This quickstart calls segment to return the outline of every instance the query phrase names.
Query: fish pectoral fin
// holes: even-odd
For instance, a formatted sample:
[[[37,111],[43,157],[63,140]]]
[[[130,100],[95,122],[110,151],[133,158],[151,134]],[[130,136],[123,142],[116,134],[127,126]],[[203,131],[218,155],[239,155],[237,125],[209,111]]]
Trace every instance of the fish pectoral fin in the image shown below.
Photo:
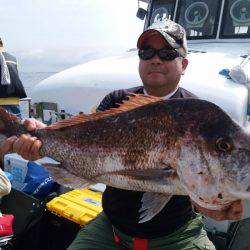
[[[56,165],[60,165],[61,163],[56,161],[53,159],[49,157],[45,157],[41,158],[37,160],[36,159],[36,163],[42,165],[47,165],[45,164],[49,165],[47,164]]]
[[[43,167],[48,170],[49,174],[53,179],[53,180],[62,185],[72,188],[76,189],[80,189],[88,187],[88,186],[96,184],[97,183],[92,182],[92,181],[81,178],[71,173],[65,169],[63,168],[58,167],[58,165],[55,166],[55,164],[42,164]]]
[[[169,168],[156,169],[138,170],[125,170],[119,171],[119,174],[131,176],[149,180],[151,179],[154,180],[161,180],[171,178],[175,178],[177,177],[177,173],[175,169],[168,167]]]
[[[139,223],[143,223],[148,221],[150,220],[162,210],[169,201],[171,199],[172,195],[168,195],[160,193],[152,193],[146,192],[148,193],[144,193],[141,200],[142,204],[140,209],[139,211],[140,215],[139,219]]]

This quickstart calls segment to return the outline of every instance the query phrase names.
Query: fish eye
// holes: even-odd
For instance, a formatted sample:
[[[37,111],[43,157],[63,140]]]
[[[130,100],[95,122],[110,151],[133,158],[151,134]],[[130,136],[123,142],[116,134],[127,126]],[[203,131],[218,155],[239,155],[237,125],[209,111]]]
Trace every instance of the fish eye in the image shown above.
[[[226,152],[231,151],[232,147],[230,143],[226,141],[224,141],[226,140],[222,138],[218,138],[216,142],[216,146],[219,151]]]

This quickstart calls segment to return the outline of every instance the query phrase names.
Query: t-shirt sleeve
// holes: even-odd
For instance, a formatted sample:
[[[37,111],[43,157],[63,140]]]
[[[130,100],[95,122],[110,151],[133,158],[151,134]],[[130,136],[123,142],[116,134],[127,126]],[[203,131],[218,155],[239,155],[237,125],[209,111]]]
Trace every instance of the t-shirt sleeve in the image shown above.
[[[105,96],[104,98],[99,105],[96,110],[97,112],[102,111],[103,111],[107,110],[111,108],[115,108],[119,106],[126,97],[128,93],[124,90],[116,90],[118,91],[114,91]]]

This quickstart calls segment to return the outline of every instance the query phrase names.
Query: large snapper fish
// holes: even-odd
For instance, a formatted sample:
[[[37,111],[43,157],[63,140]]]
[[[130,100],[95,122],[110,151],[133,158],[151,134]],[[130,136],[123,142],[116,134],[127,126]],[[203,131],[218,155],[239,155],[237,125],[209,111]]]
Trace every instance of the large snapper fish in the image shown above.
[[[126,101],[117,108],[89,115],[78,115],[69,119],[58,122],[44,129],[35,130],[32,134],[42,141],[41,156],[48,156],[61,163],[60,165],[44,165],[48,170],[50,174],[58,183],[75,188],[82,188],[100,182],[118,188],[146,192],[142,198],[142,205],[139,211],[141,223],[149,220],[157,214],[163,208],[173,195],[189,195],[191,199],[204,208],[216,210],[221,210],[237,199],[250,199],[250,135],[238,125],[223,111],[213,103],[197,99],[171,99],[165,101],[155,97],[131,94],[128,101]],[[6,136],[17,135],[28,132],[15,116],[0,108],[0,132]]]

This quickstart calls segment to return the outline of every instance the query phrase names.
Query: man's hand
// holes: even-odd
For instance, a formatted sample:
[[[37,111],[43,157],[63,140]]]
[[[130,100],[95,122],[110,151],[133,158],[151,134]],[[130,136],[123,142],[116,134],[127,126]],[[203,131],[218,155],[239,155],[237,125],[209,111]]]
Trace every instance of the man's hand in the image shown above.
[[[13,152],[14,152],[22,156],[24,159],[33,161],[38,159],[41,158],[39,151],[42,145],[41,141],[36,138],[37,137],[32,137],[24,134],[22,135],[14,141],[13,146]]]
[[[11,136],[13,137],[10,137],[6,139],[1,140],[0,149],[0,154],[1,162],[3,162],[3,159],[4,155],[8,153],[13,151],[13,146],[14,142],[18,139],[17,138],[16,136]]]
[[[35,119],[31,118],[32,119],[28,119],[24,120],[23,124],[28,131],[34,131],[36,129],[41,129],[46,127],[47,125]]]
[[[240,200],[236,200],[238,201],[233,202],[223,210],[222,211],[212,210],[207,209],[200,206],[194,202],[192,200],[192,203],[194,206],[198,211],[200,213],[206,217],[209,217],[213,219],[218,221],[227,220],[240,220],[242,216],[243,212],[243,208],[242,204]]]
[[[37,138],[22,134],[18,139],[15,135],[7,139],[2,143],[0,147],[1,149],[1,154],[3,155],[10,152],[14,152],[20,155],[25,159],[30,160],[36,160],[40,158],[39,151],[42,145],[41,141],[37,140]],[[29,119],[24,121],[24,125],[28,131],[33,131],[36,129],[40,129],[46,127],[46,125],[34,119]]]

